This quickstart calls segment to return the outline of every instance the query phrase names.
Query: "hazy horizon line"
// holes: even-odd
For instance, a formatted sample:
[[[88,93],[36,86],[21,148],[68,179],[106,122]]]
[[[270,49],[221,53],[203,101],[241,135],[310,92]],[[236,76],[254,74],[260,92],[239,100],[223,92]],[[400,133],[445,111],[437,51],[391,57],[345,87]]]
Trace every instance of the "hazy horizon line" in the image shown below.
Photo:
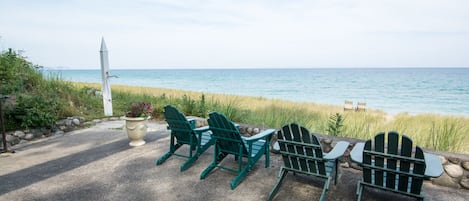
[[[460,69],[469,68],[469,66],[448,66],[444,67],[438,66],[425,66],[427,67],[419,66],[418,67],[412,66],[400,66],[396,67],[139,67],[135,68],[129,67],[120,67],[114,68],[110,67],[110,70],[224,70],[222,69],[230,70],[234,70],[243,69],[247,70],[251,69],[255,70],[257,69],[276,70],[276,69],[280,70],[293,69],[291,70],[300,69]],[[51,70],[100,70],[100,67],[86,68],[52,67],[43,67],[44,69]]]

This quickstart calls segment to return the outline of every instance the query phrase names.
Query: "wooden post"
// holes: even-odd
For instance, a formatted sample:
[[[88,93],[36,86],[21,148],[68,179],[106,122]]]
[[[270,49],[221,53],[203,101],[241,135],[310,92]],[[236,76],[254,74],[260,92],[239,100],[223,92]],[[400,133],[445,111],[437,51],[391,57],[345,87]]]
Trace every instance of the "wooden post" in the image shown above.
[[[5,98],[8,98],[8,96],[4,96],[0,94],[0,123],[2,127],[2,140],[3,148],[0,153],[15,153],[15,151],[12,151],[8,150],[7,142],[6,141],[6,132],[4,120],[3,113],[2,103]]]
[[[102,74],[102,94],[103,98],[104,114],[106,116],[113,116],[112,101],[111,89],[109,81],[110,77],[111,77],[109,73],[109,66],[108,53],[107,48],[105,44],[104,38],[102,38],[102,40],[100,52],[101,68]]]

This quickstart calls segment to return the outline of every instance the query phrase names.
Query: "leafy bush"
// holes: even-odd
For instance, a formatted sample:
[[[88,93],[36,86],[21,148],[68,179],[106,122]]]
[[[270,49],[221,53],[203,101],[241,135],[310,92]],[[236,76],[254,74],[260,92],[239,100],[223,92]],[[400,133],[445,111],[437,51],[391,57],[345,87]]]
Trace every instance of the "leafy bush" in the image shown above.
[[[53,125],[57,119],[57,115],[59,110],[59,102],[54,98],[48,98],[41,96],[32,96],[23,94],[19,96],[17,105],[12,115],[15,119],[19,121],[21,127],[26,128],[49,127]]]
[[[328,123],[328,130],[327,128],[328,133],[334,136],[339,136],[342,132],[344,119],[341,114],[337,113],[335,115],[331,115],[329,118]]]
[[[4,52],[0,55],[0,90],[2,94],[12,94],[18,92],[23,92],[32,89],[36,85],[42,80],[42,75],[38,70],[42,68],[36,65],[32,65],[25,57],[21,56],[21,54],[9,49],[8,51]]]

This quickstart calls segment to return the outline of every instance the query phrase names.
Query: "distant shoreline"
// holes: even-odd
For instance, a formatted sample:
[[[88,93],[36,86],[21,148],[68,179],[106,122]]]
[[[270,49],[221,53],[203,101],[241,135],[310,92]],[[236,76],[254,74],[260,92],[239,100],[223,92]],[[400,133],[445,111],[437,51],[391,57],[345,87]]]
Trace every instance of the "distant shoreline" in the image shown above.
[[[120,67],[118,68],[114,68],[110,69],[111,71],[116,70],[175,70],[293,70],[324,69],[334,69],[338,70],[345,69],[354,69],[358,70],[363,69],[469,69],[469,67],[291,67],[293,68],[285,67],[212,67],[214,68],[206,67],[141,67],[137,68],[125,67]],[[59,67],[44,67],[45,70],[62,70],[66,71],[87,70],[101,70],[99,67],[87,68]]]

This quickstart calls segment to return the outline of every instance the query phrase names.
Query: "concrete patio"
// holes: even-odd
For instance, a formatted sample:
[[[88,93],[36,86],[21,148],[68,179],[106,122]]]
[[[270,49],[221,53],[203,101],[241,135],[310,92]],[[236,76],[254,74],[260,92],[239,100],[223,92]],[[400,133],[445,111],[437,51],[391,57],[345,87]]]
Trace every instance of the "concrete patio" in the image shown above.
[[[124,120],[102,122],[93,127],[18,145],[12,148],[18,153],[10,154],[1,154],[0,159],[0,200],[36,200],[159,200],[266,200],[276,180],[279,169],[282,164],[281,156],[275,154],[271,154],[271,168],[264,168],[264,157],[235,190],[230,190],[229,182],[234,177],[233,173],[220,169],[216,170],[204,180],[199,179],[200,173],[211,162],[213,155],[213,147],[209,148],[195,163],[191,168],[184,172],[179,172],[179,166],[185,160],[179,157],[172,157],[160,166],[155,166],[155,160],[169,150],[169,133],[164,122],[151,122],[149,132],[146,138],[147,144],[139,147],[128,147],[128,140],[123,130]],[[322,182],[308,177],[289,174],[286,178],[275,200],[317,200],[321,192]],[[355,200],[355,194],[357,183],[361,176],[361,172],[350,168],[342,171],[337,186],[332,185],[326,196],[326,200]],[[469,191],[438,186],[425,182],[423,191],[427,200],[463,201],[469,199]],[[365,190],[363,200],[415,200],[413,199],[382,191]],[[231,163],[231,156],[223,162]],[[186,151],[185,147],[179,151]]]

